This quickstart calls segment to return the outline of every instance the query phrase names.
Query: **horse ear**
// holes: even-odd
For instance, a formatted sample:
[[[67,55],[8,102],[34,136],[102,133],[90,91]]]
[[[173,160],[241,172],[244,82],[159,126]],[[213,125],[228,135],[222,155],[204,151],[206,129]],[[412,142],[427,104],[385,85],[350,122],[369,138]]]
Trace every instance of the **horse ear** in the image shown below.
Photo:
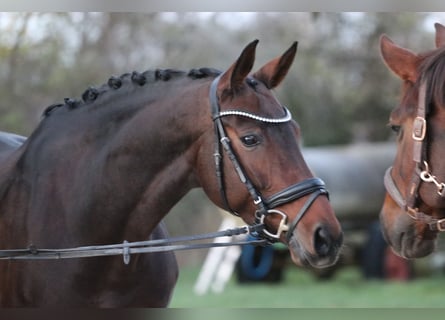
[[[254,40],[246,46],[242,52],[237,60],[232,65],[228,70],[223,73],[219,82],[219,89],[227,92],[234,93],[242,87],[244,80],[247,76],[251,70],[253,66],[255,58],[255,53],[256,47],[259,41],[258,40]]]
[[[264,83],[268,89],[272,89],[278,86],[282,81],[285,77],[292,64],[296,54],[297,50],[298,42],[294,42],[290,48],[281,56],[274,59],[267,63],[254,74],[254,77]]]
[[[418,56],[410,50],[400,47],[393,43],[386,35],[382,35],[380,39],[380,49],[381,55],[385,63],[389,69],[402,79],[408,81],[415,82],[417,78],[417,72]]]
[[[436,36],[435,39],[436,47],[438,48],[444,46],[445,46],[445,26],[439,23],[435,23]]]

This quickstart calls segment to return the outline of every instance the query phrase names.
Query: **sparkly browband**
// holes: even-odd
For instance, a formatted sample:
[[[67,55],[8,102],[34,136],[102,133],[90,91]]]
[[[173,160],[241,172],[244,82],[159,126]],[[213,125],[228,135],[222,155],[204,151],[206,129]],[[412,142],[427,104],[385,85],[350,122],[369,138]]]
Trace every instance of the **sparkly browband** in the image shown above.
[[[285,116],[281,118],[268,118],[260,116],[246,112],[237,110],[234,110],[220,111],[217,116],[218,117],[230,116],[230,115],[246,117],[257,121],[268,123],[284,123],[289,121],[293,118],[289,110],[285,107],[283,107],[283,108],[285,112]]]

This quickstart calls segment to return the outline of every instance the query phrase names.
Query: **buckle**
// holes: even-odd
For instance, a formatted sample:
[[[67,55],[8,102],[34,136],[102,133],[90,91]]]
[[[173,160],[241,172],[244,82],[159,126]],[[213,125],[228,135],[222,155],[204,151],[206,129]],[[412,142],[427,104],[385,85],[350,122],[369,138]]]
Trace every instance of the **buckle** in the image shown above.
[[[282,216],[282,218],[275,234],[269,232],[265,227],[262,231],[265,235],[271,238],[275,239],[279,239],[280,236],[282,232],[288,231],[289,228],[287,224],[287,215],[279,210],[272,209],[268,210],[268,214],[270,213],[274,213],[278,214]],[[264,225],[264,220],[266,216],[266,215],[262,214],[260,218],[260,223]]]
[[[412,138],[417,141],[423,141],[425,137],[426,133],[426,122],[425,118],[418,116],[414,119],[413,126]]]
[[[445,219],[441,219],[436,222],[436,226],[438,231],[445,231]]]

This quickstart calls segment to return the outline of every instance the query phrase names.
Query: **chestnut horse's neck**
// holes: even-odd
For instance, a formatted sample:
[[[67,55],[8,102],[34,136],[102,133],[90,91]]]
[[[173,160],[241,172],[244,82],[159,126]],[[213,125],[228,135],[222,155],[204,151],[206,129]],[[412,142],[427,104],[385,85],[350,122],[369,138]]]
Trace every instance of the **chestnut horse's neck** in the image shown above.
[[[192,188],[198,186],[192,171],[201,138],[205,132],[213,133],[208,100],[208,87],[211,79],[194,79],[191,75],[165,72],[162,78],[146,83],[138,82],[129,76],[120,77],[121,86],[115,89],[112,82],[107,88],[89,89],[84,95],[84,103],[66,99],[65,105],[50,108],[37,130],[33,133],[21,150],[21,155],[14,170],[13,184],[10,189],[16,198],[22,199],[23,206],[8,214],[23,215],[22,220],[33,227],[22,245],[39,242],[47,242],[39,245],[64,245],[51,242],[60,239],[60,232],[66,233],[66,245],[93,243],[111,243],[125,238],[130,241],[144,239],[178,200]],[[92,92],[95,100],[88,100]],[[24,224],[16,228],[28,229]]]

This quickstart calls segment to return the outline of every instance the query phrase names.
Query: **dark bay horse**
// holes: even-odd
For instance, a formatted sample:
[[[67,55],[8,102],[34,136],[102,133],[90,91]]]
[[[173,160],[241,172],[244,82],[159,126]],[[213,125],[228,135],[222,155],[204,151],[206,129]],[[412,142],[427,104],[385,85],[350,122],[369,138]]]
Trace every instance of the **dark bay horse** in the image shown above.
[[[26,248],[32,245],[38,248],[67,248],[86,245],[120,243],[124,240],[162,239],[168,236],[161,220],[177,202],[192,188],[201,187],[215,204],[238,215],[248,224],[264,222],[263,237],[287,243],[295,264],[326,268],[336,262],[342,242],[342,230],[329,203],[324,183],[313,175],[303,159],[299,146],[300,130],[287,109],[278,102],[271,90],[278,86],[285,77],[294,59],[297,47],[296,42],[282,55],[272,60],[251,75],[258,40],[245,47],[238,59],[224,73],[210,68],[193,69],[187,72],[176,70],[155,70],[113,77],[104,85],[86,90],[80,99],[70,99],[47,108],[39,125],[26,141],[4,134],[0,147],[0,250]],[[125,265],[120,257],[99,257],[79,259],[32,261],[0,260],[0,305],[5,306],[163,307],[168,305],[178,273],[174,253],[133,254],[129,264]]]
[[[383,35],[380,42],[381,54],[386,64],[403,82],[400,104],[391,112],[389,125],[397,132],[397,153],[392,167],[387,170],[384,180],[387,192],[380,215],[384,236],[396,253],[405,258],[416,258],[425,256],[434,251],[438,232],[445,231],[445,79],[445,26],[436,23],[436,49],[418,54],[394,44],[387,36]]]

